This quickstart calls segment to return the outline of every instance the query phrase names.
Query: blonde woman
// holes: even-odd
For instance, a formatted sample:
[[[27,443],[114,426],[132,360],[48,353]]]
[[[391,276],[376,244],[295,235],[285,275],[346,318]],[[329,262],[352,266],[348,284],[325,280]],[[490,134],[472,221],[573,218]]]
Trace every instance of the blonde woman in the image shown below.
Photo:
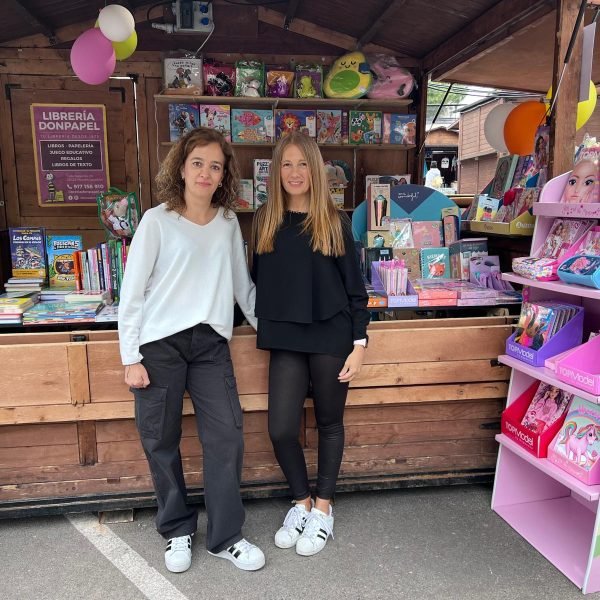
[[[164,561],[169,572],[183,572],[191,566],[192,537],[197,527],[197,510],[187,502],[180,451],[183,394],[187,389],[193,403],[203,450],[203,485],[208,524],[206,547],[211,554],[229,560],[242,570],[257,570],[265,564],[265,557],[261,550],[243,538],[241,530],[246,515],[239,495],[243,454],[242,414],[228,344],[232,331],[235,299],[251,324],[256,325],[254,314],[255,289],[248,272],[240,227],[232,208],[238,184],[238,170],[230,145],[219,132],[206,128],[198,128],[185,135],[170,150],[157,177],[158,195],[162,203],[146,212],[132,241],[120,297],[119,314],[119,333],[122,362],[125,366],[125,381],[134,393],[136,423],[151,472],[158,503],[156,522],[158,532],[168,540]]]
[[[269,390],[269,432],[276,456],[290,486],[294,502],[275,538],[275,544],[281,548],[295,547],[297,553],[306,557],[322,551],[333,530],[334,519],[331,505],[344,447],[343,416],[349,382],[360,372],[367,341],[366,330],[370,316],[366,308],[368,299],[359,267],[348,216],[336,209],[330,197],[324,163],[315,141],[303,133],[292,133],[281,140],[274,149],[267,203],[257,211],[254,230],[254,275],[257,286],[256,313],[258,318],[257,347],[270,351]],[[311,497],[305,460],[299,437],[304,401],[311,385],[318,432],[318,469],[314,505]]]

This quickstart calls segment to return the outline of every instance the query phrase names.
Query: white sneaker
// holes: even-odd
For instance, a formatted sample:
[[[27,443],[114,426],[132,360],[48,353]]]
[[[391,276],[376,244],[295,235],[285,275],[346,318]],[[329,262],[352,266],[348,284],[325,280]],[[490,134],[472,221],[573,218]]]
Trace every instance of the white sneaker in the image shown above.
[[[167,545],[165,553],[165,564],[168,570],[175,573],[179,573],[188,570],[191,564],[191,559],[192,555],[191,548],[192,543],[190,534],[169,539]]]
[[[303,556],[311,556],[318,553],[324,548],[329,536],[333,537],[333,530],[334,518],[332,512],[331,506],[327,515],[314,507],[309,514],[305,524],[304,530],[298,539],[296,545],[296,553]]]
[[[275,545],[280,548],[285,549],[293,547],[304,530],[306,521],[310,513],[302,503],[296,503],[288,512],[284,520],[283,525],[275,534]]]
[[[265,564],[265,557],[262,551],[255,545],[243,538],[228,548],[217,553],[208,551],[211,555],[229,560],[237,567],[246,571],[253,571],[262,568]]]

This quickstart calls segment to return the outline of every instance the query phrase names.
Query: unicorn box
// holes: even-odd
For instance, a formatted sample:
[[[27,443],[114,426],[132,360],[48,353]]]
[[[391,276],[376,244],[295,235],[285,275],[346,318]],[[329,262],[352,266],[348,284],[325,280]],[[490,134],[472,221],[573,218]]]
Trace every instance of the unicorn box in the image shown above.
[[[548,459],[553,463],[587,485],[595,485],[600,483],[600,468],[598,464],[600,456],[600,407],[575,395],[572,401],[569,410],[562,426],[548,448]]]

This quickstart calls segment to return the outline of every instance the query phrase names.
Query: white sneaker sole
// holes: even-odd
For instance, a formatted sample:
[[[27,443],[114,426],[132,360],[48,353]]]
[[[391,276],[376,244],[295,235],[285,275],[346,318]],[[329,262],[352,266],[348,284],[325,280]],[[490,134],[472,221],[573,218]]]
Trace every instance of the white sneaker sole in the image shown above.
[[[169,565],[165,563],[166,569],[170,572],[177,573],[181,573],[186,571],[190,568],[191,564],[190,560],[190,564],[186,565],[178,566],[169,566]]]
[[[275,538],[274,543],[276,546],[277,547],[281,549],[288,549],[293,548],[296,544],[297,540],[293,542],[290,542],[289,545],[279,542]]]
[[[325,543],[321,548],[309,550],[303,550],[297,546],[296,547],[296,552],[298,555],[305,556],[312,556],[318,553],[324,549],[326,545]]]
[[[214,553],[207,550],[208,553],[213,556],[226,559],[233,563],[236,567],[242,570],[247,571],[255,571],[261,569],[265,564],[265,558],[264,556],[259,560],[253,563],[243,563],[237,559],[231,554],[226,550],[224,550],[218,553]]]

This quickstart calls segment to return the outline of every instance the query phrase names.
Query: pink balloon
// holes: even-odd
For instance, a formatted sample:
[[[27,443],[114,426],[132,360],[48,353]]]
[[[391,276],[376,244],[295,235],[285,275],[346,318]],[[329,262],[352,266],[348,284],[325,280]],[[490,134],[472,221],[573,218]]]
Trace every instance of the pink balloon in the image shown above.
[[[70,58],[72,68],[79,79],[85,83],[92,85],[98,85],[105,82],[114,71],[116,63],[116,58],[114,49],[110,40],[107,39],[98,28],[92,28],[82,33],[75,41],[71,49]]]

